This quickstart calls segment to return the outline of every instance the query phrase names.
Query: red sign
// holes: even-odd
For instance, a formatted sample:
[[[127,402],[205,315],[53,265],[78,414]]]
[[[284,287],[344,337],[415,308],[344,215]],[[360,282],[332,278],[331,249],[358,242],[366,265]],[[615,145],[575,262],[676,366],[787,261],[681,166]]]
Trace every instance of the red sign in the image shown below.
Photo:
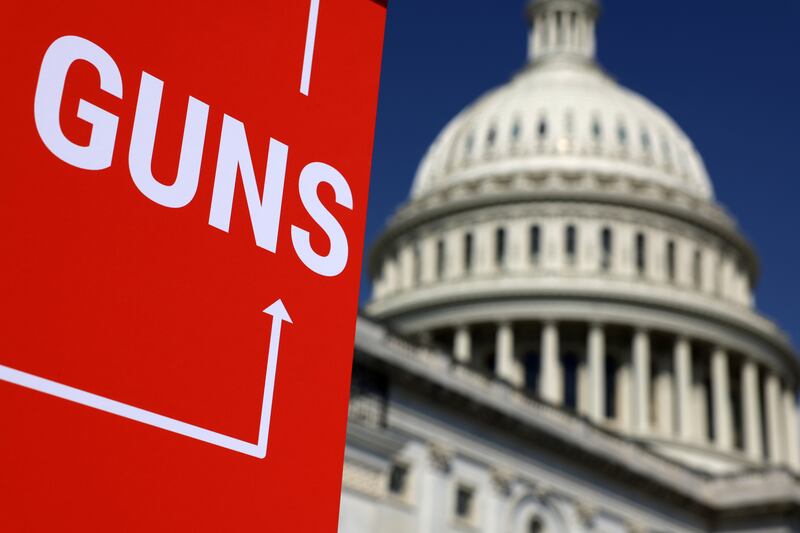
[[[130,3],[77,0],[69,2],[16,2],[6,7],[7,28],[0,34],[3,81],[0,91],[4,108],[0,148],[4,168],[0,196],[0,296],[3,308],[0,332],[0,531],[219,531],[332,532],[336,530],[351,361],[386,4],[372,0],[264,0],[232,3],[146,0]]]

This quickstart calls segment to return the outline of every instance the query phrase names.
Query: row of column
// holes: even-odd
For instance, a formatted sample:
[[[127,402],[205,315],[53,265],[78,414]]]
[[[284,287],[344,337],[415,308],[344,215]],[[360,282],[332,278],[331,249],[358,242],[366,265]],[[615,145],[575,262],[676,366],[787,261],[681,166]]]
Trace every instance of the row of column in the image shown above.
[[[739,390],[732,391],[730,355],[724,347],[712,347],[709,364],[711,391],[707,396],[705,383],[695,378],[695,355],[691,340],[684,336],[674,337],[671,360],[652,359],[651,334],[645,329],[635,329],[631,339],[630,358],[624,362],[627,380],[619,380],[617,392],[625,395],[622,412],[616,412],[620,428],[634,435],[643,436],[658,434],[697,444],[708,443],[707,427],[713,425],[713,446],[723,452],[733,452],[736,448],[734,422],[737,413],[740,417],[744,454],[753,461],[784,465],[800,471],[800,447],[795,388],[784,385],[775,373],[761,370],[755,361],[743,357],[740,366]],[[593,323],[588,326],[584,371],[576,378],[586,385],[577,393],[587,395],[579,403],[579,411],[596,423],[607,423],[606,362],[607,350],[606,329],[603,324]],[[541,325],[538,394],[543,400],[556,405],[564,405],[565,379],[561,356],[559,323],[545,320]],[[514,325],[510,322],[500,322],[496,330],[494,370],[498,377],[516,386],[523,386],[520,363],[516,356]],[[473,359],[472,338],[469,326],[461,326],[455,329],[453,351],[455,359],[468,364]],[[711,402],[712,421],[707,420],[707,397]],[[738,409],[736,413],[732,393],[739,395]]]
[[[735,254],[695,242],[691,239],[660,231],[614,221],[563,218],[521,218],[500,223],[490,222],[423,235],[398,245],[397,249],[383,256],[379,275],[375,279],[374,289],[376,300],[450,281],[508,274],[561,273],[567,270],[584,274],[606,273],[632,280],[673,285],[746,305],[753,303],[748,273]],[[568,230],[573,227],[574,248],[568,254]],[[603,244],[603,235],[607,230],[608,244]],[[672,260],[668,258],[670,246],[674,249]],[[503,243],[499,243],[498,233],[502,234]]]

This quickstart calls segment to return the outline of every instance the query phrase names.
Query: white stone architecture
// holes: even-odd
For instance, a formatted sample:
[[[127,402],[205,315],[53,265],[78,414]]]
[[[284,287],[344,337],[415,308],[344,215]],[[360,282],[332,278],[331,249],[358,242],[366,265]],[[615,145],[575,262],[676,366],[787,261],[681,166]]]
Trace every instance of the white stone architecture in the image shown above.
[[[487,533],[800,531],[800,456],[796,399],[800,369],[791,346],[777,327],[754,309],[752,291],[757,275],[757,258],[729,215],[717,204],[703,161],[684,132],[660,108],[614,82],[595,62],[595,23],[600,10],[595,0],[534,0],[530,8],[530,64],[507,84],[488,93],[448,123],[422,161],[408,202],[398,211],[372,251],[373,298],[358,326],[340,521],[340,533]]]

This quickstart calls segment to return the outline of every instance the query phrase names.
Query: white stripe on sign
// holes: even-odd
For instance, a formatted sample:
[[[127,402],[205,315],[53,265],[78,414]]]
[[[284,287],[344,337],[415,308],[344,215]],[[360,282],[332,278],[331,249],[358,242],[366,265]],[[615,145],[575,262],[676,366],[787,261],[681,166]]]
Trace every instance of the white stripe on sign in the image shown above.
[[[283,322],[293,323],[280,299],[263,311],[273,317],[270,336],[267,365],[257,443],[251,443],[172,418],[127,404],[2,365],[0,365],[0,380],[128,419],[260,459],[266,457],[277,369],[277,363],[281,330]]]
[[[300,92],[308,97],[309,91],[316,35],[319,7],[319,0],[311,0],[306,39],[303,64]]]

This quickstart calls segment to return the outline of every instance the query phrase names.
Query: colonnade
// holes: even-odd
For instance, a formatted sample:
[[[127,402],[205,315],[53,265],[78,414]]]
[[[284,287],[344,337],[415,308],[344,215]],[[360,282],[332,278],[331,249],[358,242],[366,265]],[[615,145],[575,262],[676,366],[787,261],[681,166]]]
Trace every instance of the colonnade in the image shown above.
[[[575,410],[594,422],[636,437],[655,437],[711,447],[720,452],[741,455],[754,462],[781,465],[800,471],[800,440],[795,385],[782,380],[774,371],[751,358],[722,346],[685,336],[592,322],[581,324],[546,320],[537,323],[503,321],[493,324],[462,324],[443,331],[453,335],[438,336],[449,340],[454,358],[460,363],[477,366],[516,387],[525,388],[546,402]],[[536,348],[530,349],[530,338],[536,339]],[[476,339],[478,327],[484,335]]]

